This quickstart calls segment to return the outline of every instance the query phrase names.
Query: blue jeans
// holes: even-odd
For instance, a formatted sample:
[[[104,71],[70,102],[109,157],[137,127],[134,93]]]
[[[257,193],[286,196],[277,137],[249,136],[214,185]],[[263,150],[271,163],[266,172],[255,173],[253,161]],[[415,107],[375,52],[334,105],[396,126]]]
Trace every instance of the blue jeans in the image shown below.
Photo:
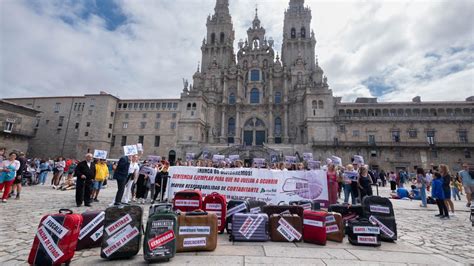
[[[453,187],[452,189],[452,193],[455,201],[456,199],[457,197],[460,201],[461,199],[458,188],[457,187]]]
[[[353,194],[351,184],[344,184],[343,188],[344,190],[344,203],[348,203],[350,194],[351,198],[352,204],[356,204],[356,201],[354,193]]]
[[[48,176],[48,171],[42,171],[39,176],[39,183],[43,185],[44,185],[45,181],[46,183],[47,174]]]
[[[424,184],[422,184],[422,187],[420,189],[420,197],[421,195],[422,206],[426,207],[427,205],[426,189],[426,185]]]

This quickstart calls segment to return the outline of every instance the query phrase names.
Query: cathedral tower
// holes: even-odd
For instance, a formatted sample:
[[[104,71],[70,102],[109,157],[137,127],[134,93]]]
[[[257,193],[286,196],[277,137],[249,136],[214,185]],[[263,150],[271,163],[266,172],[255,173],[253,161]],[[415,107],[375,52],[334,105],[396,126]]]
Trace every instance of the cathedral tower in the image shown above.
[[[316,41],[314,34],[310,27],[311,21],[311,10],[307,7],[304,6],[304,0],[290,0],[289,6],[284,15],[283,41],[282,48],[282,62],[288,66],[292,66],[300,56],[307,65],[307,69],[313,69],[315,61],[315,49]]]
[[[207,29],[207,35],[204,39],[201,49],[202,51],[201,70],[205,73],[215,58],[221,67],[230,65],[234,57],[233,44],[235,39],[231,15],[229,12],[229,0],[217,0],[213,16],[208,16],[206,25]]]

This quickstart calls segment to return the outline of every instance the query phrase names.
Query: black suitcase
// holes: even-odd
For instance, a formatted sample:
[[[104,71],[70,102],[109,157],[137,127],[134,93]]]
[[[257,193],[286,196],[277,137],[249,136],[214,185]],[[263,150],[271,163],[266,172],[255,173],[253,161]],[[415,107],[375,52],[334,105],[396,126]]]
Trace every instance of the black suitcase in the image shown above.
[[[267,214],[270,218],[272,214],[281,214],[283,213],[296,214],[301,217],[303,217],[303,213],[304,211],[303,207],[299,206],[281,205],[267,205],[263,207],[263,212]]]
[[[347,224],[348,221],[357,219],[358,218],[363,217],[363,207],[360,205],[337,204],[336,204],[329,205],[328,212],[335,212],[340,213],[345,224]]]
[[[250,213],[261,213],[263,209],[264,208],[262,207],[267,205],[266,202],[262,201],[254,200],[248,200],[249,208]]]
[[[381,246],[380,237],[380,228],[376,225],[373,224],[368,220],[364,218],[361,218],[356,220],[352,220],[348,222],[347,232],[349,241],[352,245],[369,246]]]
[[[263,213],[235,213],[232,218],[232,232],[228,239],[231,241],[248,241],[263,242],[269,240],[269,224],[269,219],[267,215]]]
[[[167,209],[171,207],[172,208],[173,208],[173,204],[169,203],[160,203],[156,204],[151,204],[149,208],[149,210],[148,217],[152,216],[155,213],[162,209]]]
[[[173,210],[172,204],[158,204],[150,206],[150,209],[153,209],[153,213],[149,215],[144,236],[143,248],[144,258],[147,262],[152,262],[168,260],[176,255],[176,243],[177,221],[177,215]]]
[[[291,201],[290,200],[289,205],[295,205],[303,207],[304,210],[313,210],[315,211],[320,210],[321,206],[319,202],[315,201],[305,200],[302,200],[298,201]]]
[[[140,206],[122,205],[109,207],[105,211],[104,232],[101,247],[101,257],[109,260],[116,259],[125,259],[133,257],[139,252],[143,228],[142,221],[143,210]]]
[[[78,239],[78,242],[75,250],[79,250],[93,248],[101,246],[103,233],[105,216],[105,211],[88,211],[81,214],[83,221]]]
[[[391,242],[397,240],[397,226],[396,222],[392,203],[389,199],[377,196],[368,196],[363,199],[362,205],[364,213],[364,217],[374,224],[377,224],[380,228],[382,241],[389,241]]]
[[[227,202],[226,225],[226,231],[230,234],[232,230],[232,216],[236,213],[248,213],[249,211],[249,204],[247,200],[231,200]]]

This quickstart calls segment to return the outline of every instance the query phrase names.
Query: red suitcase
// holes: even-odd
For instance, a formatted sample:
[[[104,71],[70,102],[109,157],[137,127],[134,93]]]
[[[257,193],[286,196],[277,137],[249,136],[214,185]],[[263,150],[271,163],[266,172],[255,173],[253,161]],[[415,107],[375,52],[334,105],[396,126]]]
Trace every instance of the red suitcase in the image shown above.
[[[326,227],[325,222],[326,224],[326,217],[327,213],[322,211],[305,210],[303,214],[303,240],[306,242],[322,245],[326,245],[327,238]]]
[[[202,206],[202,194],[200,190],[184,190],[176,193],[173,200],[173,206],[175,210],[179,210],[183,212],[191,212],[195,210],[199,210],[203,209]]]
[[[226,222],[226,217],[227,207],[226,209],[227,204],[226,197],[216,192],[213,192],[205,197],[204,200],[203,204],[204,210],[205,211],[209,213],[214,213],[217,215],[218,219],[218,232],[223,233],[225,228]]]
[[[60,209],[59,213],[46,215],[41,219],[28,259],[28,263],[32,265],[59,265],[63,263],[69,263],[74,255],[83,218],[80,214],[73,214],[71,210],[65,209]]]
[[[103,233],[105,216],[105,212],[100,210],[95,211],[89,211],[82,213],[83,221],[80,232],[76,249],[77,251],[79,250],[100,247],[102,242],[102,237]]]

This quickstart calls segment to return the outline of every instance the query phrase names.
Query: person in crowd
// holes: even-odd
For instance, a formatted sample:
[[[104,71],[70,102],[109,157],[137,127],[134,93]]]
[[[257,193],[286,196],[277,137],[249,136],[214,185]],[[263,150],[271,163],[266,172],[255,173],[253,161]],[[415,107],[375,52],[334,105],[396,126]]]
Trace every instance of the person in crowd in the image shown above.
[[[118,187],[115,198],[114,203],[114,205],[119,205],[121,204],[129,174],[128,174],[130,166],[131,156],[122,156],[117,163],[114,169],[113,168],[114,174],[113,178],[117,181],[117,187]]]
[[[132,186],[136,183],[138,176],[139,169],[139,165],[138,163],[139,159],[138,155],[133,155],[130,162],[128,172],[128,177],[127,182],[125,186],[125,190],[123,195],[122,202],[126,203],[128,204],[133,198],[133,191]]]
[[[465,194],[466,194],[466,201],[467,199],[466,207],[470,207],[471,205],[472,199],[472,195],[474,192],[474,171],[469,171],[469,164],[467,163],[463,163],[462,166],[463,170],[460,171],[459,174],[460,175]]]
[[[344,178],[344,203],[348,203],[349,199],[349,195],[351,196],[351,200],[352,204],[356,204],[356,197],[353,192],[352,189],[352,185],[353,181],[356,185],[357,184],[358,172],[354,170],[354,166],[351,164],[346,165],[346,169],[343,174]]]
[[[57,189],[59,186],[64,170],[66,163],[63,157],[59,156],[54,163],[53,173],[53,177],[51,183],[52,183],[52,187],[53,189]]]
[[[416,171],[417,171],[417,176],[416,174],[417,181],[417,185],[419,189],[420,193],[420,198],[422,203],[421,203],[420,207],[427,207],[426,185],[427,182],[426,175],[423,168],[419,167],[418,167]]]
[[[158,164],[153,164],[151,166],[153,170],[148,176],[148,177],[146,180],[146,190],[144,198],[146,203],[148,197],[148,193],[150,193],[150,202],[153,202],[154,197],[156,188],[155,181],[156,183],[156,178],[158,171]]]
[[[6,153],[6,148],[4,147],[0,147],[0,163],[7,158],[6,157],[5,155]]]
[[[372,196],[372,190],[371,183],[372,185],[372,180],[369,174],[368,173],[368,165],[364,165],[359,168],[358,185],[358,186],[360,193],[360,197],[361,203],[365,196]]]
[[[439,214],[434,216],[439,217],[442,219],[449,219],[449,216],[448,209],[445,202],[445,193],[444,195],[445,190],[443,187],[443,180],[442,176],[439,172],[435,172],[434,177],[435,175],[435,178],[432,182],[432,196],[435,200],[439,210]]]
[[[38,182],[42,185],[44,185],[46,181],[48,173],[50,172],[50,166],[48,162],[49,161],[43,160],[40,161],[40,165],[39,167],[40,171],[39,180]]]
[[[429,193],[431,187],[431,183],[433,179],[433,171],[431,168],[426,175],[426,186],[427,186],[426,188]]]
[[[408,176],[407,172],[403,171],[405,170],[400,170],[399,173],[399,187],[402,187],[403,188],[405,183],[408,181]]]
[[[451,189],[454,200],[461,200],[460,193],[462,191],[462,187],[460,177],[458,173],[456,173],[456,175],[452,180],[451,185]]]
[[[380,179],[382,184],[380,185],[383,187],[385,187],[386,183],[386,174],[384,170],[382,169],[380,173],[379,174],[379,179]]]
[[[70,164],[67,171],[67,179],[69,179],[73,178],[74,173],[75,169],[77,166],[77,161],[75,159],[71,159],[70,162]]]
[[[451,175],[450,175],[448,166],[444,164],[440,164],[439,167],[439,172],[441,175],[443,182],[443,188],[446,206],[451,210],[451,215],[454,216],[454,205],[451,199],[451,190],[450,185],[452,180]]]
[[[105,159],[99,159],[95,165],[95,176],[93,186],[92,194],[91,196],[94,202],[99,202],[98,197],[100,191],[102,187],[103,182],[107,179],[109,175],[109,171]]]
[[[390,193],[391,198],[394,199],[411,199],[410,192],[405,188],[401,188],[401,187],[396,189],[396,192],[392,193]]]
[[[75,195],[77,208],[78,207],[82,206],[83,201],[85,206],[90,207],[91,205],[91,194],[92,184],[95,177],[96,168],[93,160],[93,156],[90,152],[85,155],[85,160],[78,163],[75,173],[77,178],[76,183],[76,191]]]
[[[158,194],[162,194],[160,196],[162,202],[164,200],[169,176],[168,177],[169,162],[167,161],[162,161],[162,165],[158,171],[155,181],[155,192],[154,196],[153,201],[152,203],[156,201]]]
[[[351,182],[351,192],[355,198],[356,199],[356,203],[360,203],[360,201],[359,194],[360,196],[359,189],[359,181],[358,183],[359,175],[359,171],[360,165],[357,163],[353,162],[352,165],[355,172],[356,170],[357,174],[357,178]]]
[[[409,198],[413,200],[421,200],[421,198],[420,189],[415,185],[411,185],[411,189],[409,193]]]
[[[145,160],[139,170],[139,172],[136,184],[136,193],[137,203],[142,204],[144,204],[146,199],[147,183],[148,183],[149,175],[152,174],[147,172],[153,168],[148,164],[149,163]]]
[[[337,202],[338,187],[337,178],[337,173],[335,165],[331,162],[328,166],[327,175],[327,182],[328,186],[329,204],[336,204]]]
[[[3,190],[2,203],[6,203],[10,193],[10,191],[16,176],[16,173],[20,167],[20,163],[17,159],[16,161],[17,155],[15,152],[11,152],[9,155],[8,159],[4,159],[1,164],[0,183],[0,191]]]
[[[16,191],[16,195],[15,199],[20,199],[20,195],[22,188],[22,178],[24,173],[27,169],[27,160],[24,153],[20,152],[18,158],[17,156],[17,161],[19,161],[20,165],[21,166],[17,169],[16,176],[13,183],[11,195],[12,197]]]
[[[391,171],[389,175],[390,187],[392,193],[396,193],[395,192],[397,188],[397,176],[394,171]]]

